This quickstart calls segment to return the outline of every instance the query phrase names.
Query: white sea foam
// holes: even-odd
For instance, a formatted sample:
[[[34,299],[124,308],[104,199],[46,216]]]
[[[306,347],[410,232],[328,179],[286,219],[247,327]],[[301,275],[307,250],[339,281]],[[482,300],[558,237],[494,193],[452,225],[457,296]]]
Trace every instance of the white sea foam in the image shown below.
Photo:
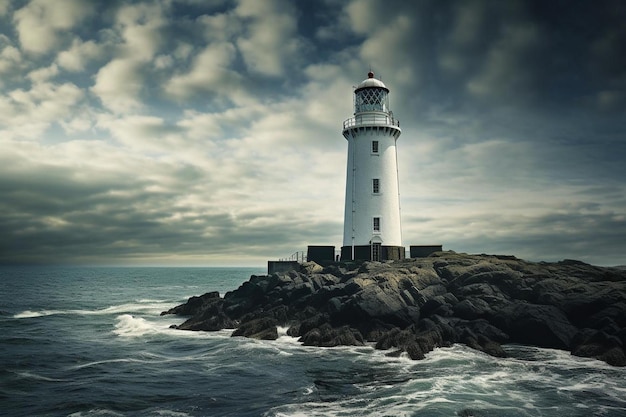
[[[114,417],[122,417],[125,415],[111,410],[105,409],[91,409],[93,410],[84,411],[73,413],[68,415],[68,417],[97,417],[101,416]]]
[[[157,316],[148,318],[135,316],[131,314],[121,314],[116,317],[117,322],[113,333],[122,337],[140,337],[154,335],[164,335],[176,338],[203,339],[229,339],[234,329],[225,329],[218,331],[187,331],[170,328],[171,324],[180,324],[180,322],[176,323],[172,323],[168,317],[161,317]]]
[[[186,417],[191,415],[183,412],[179,412],[170,410],[167,410],[163,409],[165,410],[155,410],[153,411],[155,415],[167,417]]]
[[[158,325],[140,317],[135,317],[129,314],[124,314],[117,317],[118,322],[115,326],[114,334],[124,337],[137,337],[152,334],[160,333],[162,324]]]
[[[136,313],[153,314],[158,315],[162,311],[169,309],[171,305],[169,302],[161,300],[141,299],[134,303],[127,303],[94,310],[82,309],[54,310],[42,310],[36,311],[28,310],[15,314],[12,318],[19,319],[32,318],[56,315],[82,315],[86,316],[103,315],[126,313]]]
[[[68,370],[77,370],[104,365],[118,363],[149,363],[149,361],[145,361],[131,358],[119,358],[121,359],[116,359],[96,361],[86,363],[69,367]]]
[[[48,382],[64,382],[67,381],[63,379],[53,378],[48,377],[34,373],[28,372],[15,372],[15,374],[21,378],[26,379],[41,381]]]
[[[435,349],[421,361],[412,361],[404,357],[388,357],[379,351],[366,352],[358,349],[343,352],[343,359],[356,363],[363,360],[370,362],[373,369],[382,371],[382,377],[370,381],[356,378],[351,385],[358,390],[347,398],[330,401],[323,400],[281,405],[266,413],[266,417],[326,416],[365,415],[375,417],[428,415],[435,410],[438,416],[446,410],[452,415],[463,409],[490,410],[491,415],[554,415],[555,402],[560,403],[572,398],[570,392],[579,396],[588,393],[609,398],[617,404],[623,403],[625,389],[615,382],[607,382],[607,372],[621,374],[622,370],[609,367],[595,361],[571,356],[566,352],[536,348],[526,352],[529,356],[527,360],[512,358],[494,358],[461,345],[456,345],[450,348]],[[600,415],[617,415],[615,406],[606,406]],[[316,398],[317,387],[313,386],[305,394],[307,398]],[[533,395],[543,387],[552,393],[545,396]],[[608,381],[618,381],[619,377],[610,377]],[[388,380],[384,375],[389,372]]]
[[[14,315],[13,318],[17,319],[32,318],[47,316],[59,314],[63,314],[64,312],[65,311],[57,310],[47,310],[35,311],[27,310],[20,313]]]

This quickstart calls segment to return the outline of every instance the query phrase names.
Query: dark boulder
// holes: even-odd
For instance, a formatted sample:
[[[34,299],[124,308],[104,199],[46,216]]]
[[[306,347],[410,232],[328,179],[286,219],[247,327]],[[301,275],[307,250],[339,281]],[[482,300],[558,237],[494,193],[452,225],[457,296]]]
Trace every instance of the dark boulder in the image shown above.
[[[475,298],[471,297],[463,300],[458,303],[452,307],[453,312],[455,317],[457,317],[470,320],[478,318],[483,317],[491,313],[491,309],[488,303],[480,298]]]
[[[455,319],[450,322],[457,335],[460,335],[468,331],[478,339],[477,335],[481,335],[490,340],[492,340],[498,343],[506,343],[510,341],[510,338],[507,334],[484,319],[464,320]]]
[[[532,345],[540,347],[562,349],[569,349],[571,340],[577,332],[576,328],[570,323],[564,313],[555,307],[547,305],[540,305],[517,302],[506,306],[495,313],[492,320],[498,327],[511,337],[511,341],[516,343]]]
[[[379,350],[387,350],[393,347],[404,349],[409,342],[413,341],[415,336],[413,331],[409,330],[402,330],[396,327],[394,327],[386,333],[382,335],[374,347]]]
[[[341,310],[341,318],[335,317],[336,319],[344,321],[351,324],[356,324],[360,322],[372,320],[377,320],[385,322],[395,326],[406,327],[419,320],[419,308],[412,305],[407,305],[400,292],[396,292],[378,285],[369,285],[348,299]]]
[[[572,346],[571,350],[573,355],[587,357],[597,358],[615,366],[626,366],[626,357],[622,340],[617,336],[610,335],[600,330],[590,329],[586,328],[578,332],[572,340]]]
[[[288,328],[287,333],[290,336],[294,337],[298,337],[302,336],[308,332],[323,325],[329,323],[328,315],[324,314],[317,313],[305,319],[303,319],[293,324]]]
[[[275,340],[278,338],[277,325],[278,323],[276,319],[269,317],[265,317],[256,319],[243,323],[233,332],[231,336],[234,337],[240,336],[264,340]]]
[[[240,322],[231,318],[223,310],[224,300],[220,298],[211,298],[204,303],[200,309],[190,318],[175,328],[182,330],[205,331],[215,331],[230,328],[236,328]]]
[[[448,330],[444,330],[438,325],[430,320],[422,320],[417,326],[413,325],[405,329],[393,328],[381,336],[380,340],[376,343],[375,348],[381,350],[387,350],[392,348],[396,348],[396,352],[406,352],[411,359],[422,359],[424,355],[437,347],[448,345],[444,337]]]
[[[194,296],[190,297],[186,303],[180,305],[163,312],[160,314],[161,316],[169,314],[172,314],[184,316],[190,316],[200,312],[205,304],[210,303],[216,299],[219,299],[219,292],[215,291],[206,293],[200,296]]]
[[[299,340],[306,346],[332,347],[337,346],[362,346],[364,343],[363,338],[359,331],[351,328],[348,326],[343,326],[339,328],[333,328],[327,322],[319,327],[314,328],[306,332]]]

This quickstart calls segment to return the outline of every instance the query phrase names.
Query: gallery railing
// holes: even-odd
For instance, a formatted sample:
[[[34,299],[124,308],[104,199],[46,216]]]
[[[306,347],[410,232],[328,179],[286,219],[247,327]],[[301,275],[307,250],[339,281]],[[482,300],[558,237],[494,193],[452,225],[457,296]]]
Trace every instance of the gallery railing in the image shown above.
[[[393,126],[400,127],[400,122],[392,116],[384,114],[376,113],[372,113],[368,114],[359,114],[344,121],[343,124],[343,130],[353,127],[358,126]]]

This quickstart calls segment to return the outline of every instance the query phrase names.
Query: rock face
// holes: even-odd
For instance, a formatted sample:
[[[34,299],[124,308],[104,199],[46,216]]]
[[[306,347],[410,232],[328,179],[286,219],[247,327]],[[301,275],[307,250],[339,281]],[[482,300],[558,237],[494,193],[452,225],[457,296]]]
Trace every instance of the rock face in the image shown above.
[[[304,345],[325,346],[375,344],[377,349],[389,350],[390,356],[406,352],[412,359],[420,359],[435,347],[461,343],[495,356],[505,356],[502,343],[516,343],[567,350],[576,355],[597,358],[615,366],[626,366],[626,270],[598,267],[570,260],[554,263],[532,263],[508,256],[470,255],[441,251],[426,258],[380,263],[334,264],[324,268],[314,263],[301,264],[300,270],[266,276],[253,276],[236,290],[228,293],[222,298],[215,292],[191,298],[184,304],[162,313],[190,316],[188,320],[176,328],[186,330],[215,330],[237,328],[232,335],[266,339],[277,339],[277,326],[289,327],[288,334],[299,338]]]

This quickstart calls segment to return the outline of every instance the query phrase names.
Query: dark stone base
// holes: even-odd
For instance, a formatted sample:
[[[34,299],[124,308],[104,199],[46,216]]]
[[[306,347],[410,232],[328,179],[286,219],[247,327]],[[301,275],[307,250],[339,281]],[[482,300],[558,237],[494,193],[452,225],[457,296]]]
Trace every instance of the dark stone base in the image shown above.
[[[341,261],[365,260],[372,261],[370,260],[380,261],[405,259],[405,246],[380,246],[380,251],[378,255],[378,259],[376,259],[376,255],[372,249],[372,245],[355,245],[354,247],[351,246],[343,246],[341,249]],[[354,258],[353,255],[353,248],[354,248]]]
[[[426,257],[435,252],[440,252],[443,250],[442,245],[410,245],[410,258],[415,258]]]
[[[309,245],[307,248],[307,261],[312,261],[320,264],[336,261],[335,256],[335,246],[319,246]]]

